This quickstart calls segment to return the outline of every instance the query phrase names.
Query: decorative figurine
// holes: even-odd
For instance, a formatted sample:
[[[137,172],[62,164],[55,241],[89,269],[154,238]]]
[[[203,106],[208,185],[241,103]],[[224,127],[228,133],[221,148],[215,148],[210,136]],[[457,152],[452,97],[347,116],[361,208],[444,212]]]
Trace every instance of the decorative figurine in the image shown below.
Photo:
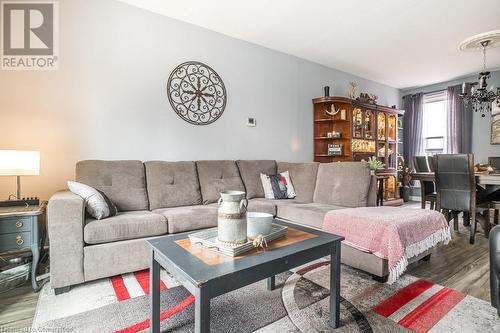
[[[358,84],[354,82],[351,82],[349,83],[350,87],[348,93],[348,97],[351,99],[356,99],[358,87]]]
[[[328,109],[325,110],[325,113],[328,115],[332,116],[332,117],[339,113],[340,111],[340,109],[335,109],[335,107],[333,103],[332,103],[331,107],[331,111],[328,111]]]
[[[368,94],[369,96],[369,103],[376,104],[377,104],[378,96],[374,94]]]

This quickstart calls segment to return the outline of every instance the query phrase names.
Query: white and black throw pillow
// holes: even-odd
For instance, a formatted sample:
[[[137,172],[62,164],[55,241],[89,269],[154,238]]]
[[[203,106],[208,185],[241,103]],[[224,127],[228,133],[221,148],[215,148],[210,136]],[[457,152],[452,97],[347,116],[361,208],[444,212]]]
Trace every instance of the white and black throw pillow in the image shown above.
[[[117,215],[117,209],[115,205],[103,192],[85,184],[72,181],[68,181],[67,184],[70,191],[78,195],[84,199],[87,212],[93,217],[98,220]]]
[[[270,199],[292,199],[296,197],[296,194],[291,180],[288,171],[286,171],[276,175],[270,175],[260,174],[261,180],[265,195],[265,198]]]

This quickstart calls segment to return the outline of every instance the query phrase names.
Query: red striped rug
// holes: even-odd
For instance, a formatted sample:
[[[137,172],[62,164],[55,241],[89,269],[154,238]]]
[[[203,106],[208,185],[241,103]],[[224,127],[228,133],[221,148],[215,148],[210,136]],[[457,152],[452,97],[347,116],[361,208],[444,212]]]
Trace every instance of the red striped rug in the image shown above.
[[[149,270],[146,270],[115,276],[110,279],[117,301],[121,302],[132,298],[144,295],[149,295],[150,287],[150,277]],[[160,313],[160,320],[163,321],[182,311],[194,302],[194,296],[190,295],[178,304]],[[145,320],[123,329],[117,330],[116,333],[136,333],[148,329],[150,326],[150,320]],[[160,291],[168,290],[167,283],[170,284],[170,280],[166,279],[163,273],[160,282]]]
[[[487,302],[463,294],[449,288],[407,275],[403,276],[392,285],[378,283],[362,272],[342,266],[341,299],[342,325],[338,332],[361,333],[410,331],[436,333],[461,332],[500,332],[500,322],[494,308]],[[278,289],[269,293],[264,280],[213,299],[211,310],[213,315],[212,328],[219,332],[240,332],[243,323],[246,331],[279,332],[284,331],[308,333],[330,331],[328,322],[330,266],[328,262],[320,261],[284,273],[276,278]],[[33,329],[43,332],[53,328],[75,333],[103,332],[134,333],[147,331],[150,326],[149,294],[150,290],[148,269],[94,281],[76,286],[67,293],[55,296],[49,285],[44,286],[40,294],[36,313],[33,323]],[[194,329],[194,297],[173,278],[161,270],[161,325],[163,331],[185,332]]]
[[[427,332],[435,325],[465,297],[465,295],[449,288],[437,285],[425,280],[417,280],[398,291],[387,299],[381,302],[373,308],[373,311],[383,316],[392,320],[416,333],[423,333]]]
[[[150,280],[149,270],[140,271],[116,276],[111,278],[111,283],[117,299],[119,301],[123,301],[131,298],[149,294],[149,278]],[[162,291],[167,289],[167,285],[165,280],[161,278],[160,285],[160,290]]]
[[[463,299],[466,295],[445,287],[436,285],[426,280],[417,280],[401,289],[385,300],[372,308],[374,312],[392,320],[412,331],[418,333],[426,333]],[[121,275],[111,278],[111,282],[118,301],[126,300],[137,296],[149,294],[149,270],[144,270],[138,272]],[[194,302],[194,296],[191,295],[175,306],[162,312],[160,318],[164,320],[181,311]],[[116,331],[118,333],[135,333],[149,328],[149,320],[145,320],[132,326]],[[297,273],[302,275],[312,270],[328,264],[328,262],[320,262],[301,269]],[[166,284],[162,279],[160,286],[161,291],[168,289]]]

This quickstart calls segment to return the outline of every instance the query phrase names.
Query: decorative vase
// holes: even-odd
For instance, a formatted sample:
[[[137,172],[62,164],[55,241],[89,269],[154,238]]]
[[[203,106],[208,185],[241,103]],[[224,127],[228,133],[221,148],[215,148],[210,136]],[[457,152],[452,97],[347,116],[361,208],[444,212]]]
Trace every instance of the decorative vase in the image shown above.
[[[376,170],[370,169],[370,174],[371,176],[375,176],[376,174]]]
[[[401,188],[400,186],[400,195],[403,199],[404,202],[408,202],[410,199],[410,187],[406,186],[402,186]]]
[[[218,210],[218,235],[217,237],[218,241],[239,244],[243,244],[247,242],[247,209],[248,201],[245,197],[246,193],[241,191],[227,191],[219,193],[221,196],[218,202],[219,207]]]
[[[330,95],[330,88],[329,86],[325,86],[324,89],[324,95],[325,97],[329,97]]]

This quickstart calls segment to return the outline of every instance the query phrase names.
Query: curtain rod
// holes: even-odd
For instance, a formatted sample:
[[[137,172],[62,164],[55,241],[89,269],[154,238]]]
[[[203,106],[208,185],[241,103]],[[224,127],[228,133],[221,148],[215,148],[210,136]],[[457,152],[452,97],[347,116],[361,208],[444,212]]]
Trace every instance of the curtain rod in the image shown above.
[[[445,91],[447,90],[447,86],[446,88],[439,89],[431,91],[421,92],[424,94],[431,94],[443,91]],[[472,85],[477,84],[477,82],[465,82],[468,83]],[[412,96],[412,97],[416,95],[417,93],[409,95],[411,96]],[[409,96],[407,95],[403,96],[402,99],[405,99],[406,96]]]
[[[426,94],[431,94],[439,92],[445,91],[448,89],[446,88],[442,88],[444,89],[439,89],[431,91],[423,92],[422,92],[420,93]],[[421,92],[417,92],[418,93],[413,94],[410,95],[412,97],[416,96],[416,94]],[[407,96],[409,95],[407,95],[406,95],[402,97],[404,100],[406,96]]]

